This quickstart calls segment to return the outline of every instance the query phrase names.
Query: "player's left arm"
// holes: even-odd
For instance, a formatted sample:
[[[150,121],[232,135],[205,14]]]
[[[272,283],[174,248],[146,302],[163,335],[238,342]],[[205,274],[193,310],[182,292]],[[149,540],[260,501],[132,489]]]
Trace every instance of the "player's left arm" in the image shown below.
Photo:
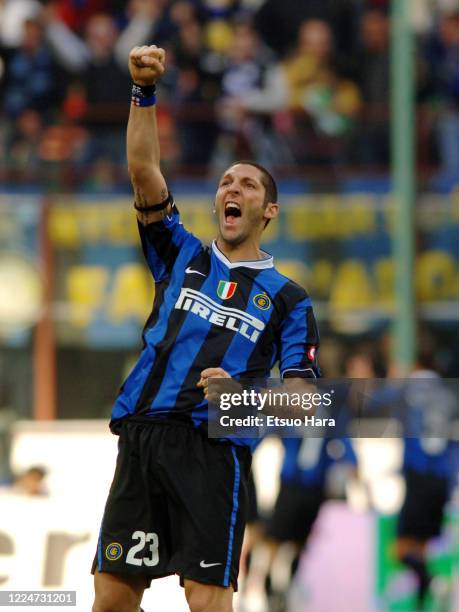
[[[280,355],[279,360],[281,377],[286,388],[293,392],[300,388],[304,390],[306,383],[305,379],[316,379],[321,375],[317,359],[317,354],[319,346],[319,334],[309,297],[305,293],[291,310],[281,326],[280,347]],[[203,389],[206,400],[208,395],[209,378],[233,378],[221,367],[210,367],[202,371],[197,386]]]
[[[310,299],[305,292],[297,301],[286,317],[281,326],[279,353],[279,366],[281,378],[285,384],[293,384],[286,382],[290,379],[315,379],[321,376],[318,360],[318,353],[320,341],[318,329]]]
[[[290,394],[298,394],[313,393],[317,391],[313,382],[322,375],[318,364],[319,334],[310,298],[304,291],[282,323],[280,332],[279,353],[279,367],[283,390]]]

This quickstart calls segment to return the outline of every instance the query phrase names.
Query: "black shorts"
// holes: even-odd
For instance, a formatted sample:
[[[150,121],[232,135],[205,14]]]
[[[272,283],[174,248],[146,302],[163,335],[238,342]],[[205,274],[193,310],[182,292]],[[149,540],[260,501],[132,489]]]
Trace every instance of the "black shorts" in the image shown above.
[[[266,530],[266,534],[270,537],[281,542],[291,541],[303,544],[307,539],[319,512],[321,506],[324,500],[324,492],[322,487],[307,487],[300,484],[292,483],[282,482],[271,518],[267,521]]]
[[[406,492],[405,499],[398,518],[397,533],[399,537],[411,537],[425,541],[440,534],[443,517],[443,511],[448,498],[448,479],[430,474],[420,473],[413,470],[408,470],[404,473],[406,485]]]
[[[117,463],[103,518],[93,571],[145,576],[147,586],[154,579],[173,574],[179,574],[181,585],[186,578],[204,583],[237,589],[239,562],[247,511],[247,482],[251,461],[250,449],[208,439],[206,433],[188,426],[175,423],[142,423],[126,421],[121,426]]]

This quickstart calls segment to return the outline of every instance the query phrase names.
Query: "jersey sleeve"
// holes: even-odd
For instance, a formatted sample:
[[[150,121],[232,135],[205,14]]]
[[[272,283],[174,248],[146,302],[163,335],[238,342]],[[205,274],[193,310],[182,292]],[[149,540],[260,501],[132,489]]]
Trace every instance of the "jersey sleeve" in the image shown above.
[[[174,204],[170,215],[166,216],[163,220],[151,223],[145,226],[138,221],[138,226],[144,255],[155,281],[158,282],[170,275],[177,262],[181,262],[184,267],[203,247],[199,239],[185,229],[180,219],[179,211]]]
[[[316,378],[321,375],[317,359],[317,354],[319,346],[319,334],[310,299],[306,296],[298,301],[288,315],[281,326],[280,351],[279,363],[281,378]]]

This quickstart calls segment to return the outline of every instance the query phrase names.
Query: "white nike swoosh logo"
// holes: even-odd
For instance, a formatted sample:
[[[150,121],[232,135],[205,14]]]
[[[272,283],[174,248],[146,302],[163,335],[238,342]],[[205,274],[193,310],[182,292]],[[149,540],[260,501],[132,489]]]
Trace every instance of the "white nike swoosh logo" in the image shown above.
[[[191,267],[187,267],[189,268],[186,268],[185,273],[190,274],[198,274],[203,276],[206,277],[206,274],[203,273],[193,269]]]
[[[200,563],[200,567],[203,568],[207,568],[215,566],[222,565],[222,563],[205,563],[205,562],[203,559]]]

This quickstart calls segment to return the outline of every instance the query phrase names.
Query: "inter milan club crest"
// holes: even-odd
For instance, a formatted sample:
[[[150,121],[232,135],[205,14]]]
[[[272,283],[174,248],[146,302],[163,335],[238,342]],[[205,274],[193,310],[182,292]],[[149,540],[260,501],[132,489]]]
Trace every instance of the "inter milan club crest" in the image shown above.
[[[217,289],[217,294],[220,298],[225,300],[229,299],[233,296],[236,290],[237,284],[236,282],[223,281],[219,281]]]
[[[115,561],[119,559],[121,557],[123,553],[123,549],[121,544],[117,543],[110,543],[106,548],[105,555],[107,559],[111,561]]]
[[[270,299],[266,293],[262,293],[254,296],[253,301],[256,307],[257,306],[259,309],[264,310],[268,310],[271,306],[271,301]]]

